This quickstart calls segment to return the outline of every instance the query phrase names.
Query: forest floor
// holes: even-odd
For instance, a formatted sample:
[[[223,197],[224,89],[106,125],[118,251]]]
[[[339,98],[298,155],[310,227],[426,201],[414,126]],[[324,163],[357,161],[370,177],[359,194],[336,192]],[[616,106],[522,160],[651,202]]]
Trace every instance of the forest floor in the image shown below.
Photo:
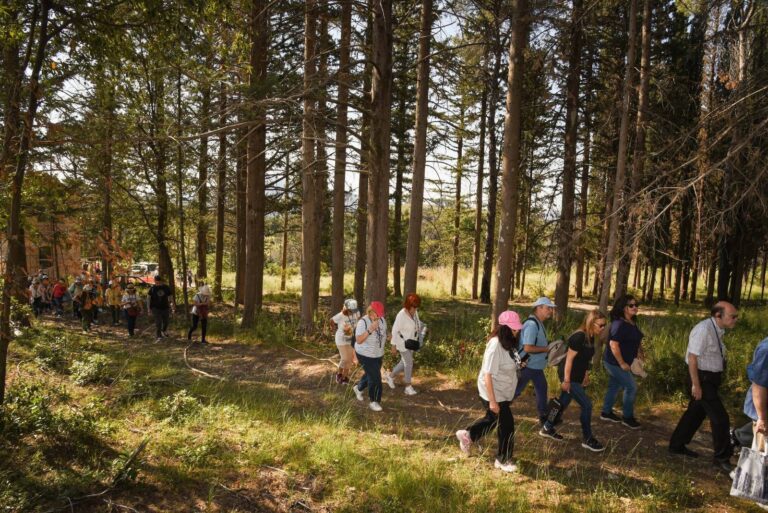
[[[682,410],[679,401],[655,401],[639,406],[638,417],[644,428],[634,431],[597,419],[601,395],[593,390],[593,430],[608,449],[598,455],[581,448],[577,405],[567,409],[560,431],[566,439],[560,443],[539,437],[532,388],[513,404],[516,424],[515,453],[521,472],[511,476],[492,469],[496,438],[489,435],[468,459],[461,454],[453,433],[482,415],[473,380],[417,364],[414,382],[418,395],[406,397],[400,384],[394,391],[385,386],[381,413],[372,412],[347,387],[334,383],[336,347],[326,339],[298,343],[269,330],[280,324],[281,305],[275,303],[264,341],[243,337],[223,323],[213,326],[210,344],[186,343],[179,325],[175,337],[156,344],[148,325],[136,339],[128,339],[122,327],[97,326],[89,335],[81,335],[75,321],[46,319],[33,337],[11,347],[10,392],[32,382],[49,391],[50,410],[64,417],[78,411],[92,422],[93,439],[83,443],[62,442],[61,428],[19,434],[17,451],[0,463],[0,500],[8,511],[248,511],[279,512],[302,511],[561,511],[759,511],[753,504],[729,497],[730,479],[710,466],[711,438],[706,424],[689,447],[703,454],[699,461],[668,456],[667,443]],[[89,376],[87,366],[99,357],[104,365]],[[51,359],[51,346],[64,348]],[[147,442],[133,459],[129,453]]]

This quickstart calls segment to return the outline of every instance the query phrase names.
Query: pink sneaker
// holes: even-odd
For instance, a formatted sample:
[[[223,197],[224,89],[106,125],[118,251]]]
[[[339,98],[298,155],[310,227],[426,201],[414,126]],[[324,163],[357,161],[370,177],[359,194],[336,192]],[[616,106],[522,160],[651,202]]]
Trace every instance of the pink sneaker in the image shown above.
[[[455,435],[459,442],[461,451],[467,455],[469,455],[472,442],[469,432],[466,430],[460,430],[455,433]]]

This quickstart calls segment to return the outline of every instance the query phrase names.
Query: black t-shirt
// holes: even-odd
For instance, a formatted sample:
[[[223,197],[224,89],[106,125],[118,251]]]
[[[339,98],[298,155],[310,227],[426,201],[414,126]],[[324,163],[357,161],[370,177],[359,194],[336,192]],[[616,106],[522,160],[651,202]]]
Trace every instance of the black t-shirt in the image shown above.
[[[164,284],[160,285],[154,285],[149,289],[150,308],[169,309],[169,299],[171,295],[171,288],[167,285]]]
[[[570,382],[582,383],[586,373],[591,367],[591,363],[595,352],[594,345],[594,339],[589,337],[582,331],[578,331],[569,336],[568,343],[569,350],[573,350],[577,352],[576,356],[574,357],[571,369]],[[560,363],[558,367],[558,374],[561,381],[565,381],[564,377],[566,357]]]

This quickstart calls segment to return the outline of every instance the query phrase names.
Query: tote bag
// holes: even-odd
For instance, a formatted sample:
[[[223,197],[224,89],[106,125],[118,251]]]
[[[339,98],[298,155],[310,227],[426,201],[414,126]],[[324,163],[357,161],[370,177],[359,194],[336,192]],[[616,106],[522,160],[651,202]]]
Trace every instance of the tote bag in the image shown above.
[[[768,504],[768,451],[759,451],[759,440],[764,440],[764,436],[755,436],[753,439],[752,448],[742,447],[738,464],[736,468],[732,485],[730,495],[754,501],[763,504]],[[764,444],[764,448],[768,448],[768,444]]]

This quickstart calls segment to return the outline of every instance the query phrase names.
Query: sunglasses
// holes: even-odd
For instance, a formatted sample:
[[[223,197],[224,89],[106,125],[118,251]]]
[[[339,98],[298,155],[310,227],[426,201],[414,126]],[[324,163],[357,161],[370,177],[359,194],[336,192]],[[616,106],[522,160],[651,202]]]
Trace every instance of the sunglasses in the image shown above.
[[[635,303],[631,303],[626,305],[629,308],[639,308],[639,304]]]
[[[596,323],[597,327],[602,328],[604,328],[607,324],[603,322],[604,323]]]

